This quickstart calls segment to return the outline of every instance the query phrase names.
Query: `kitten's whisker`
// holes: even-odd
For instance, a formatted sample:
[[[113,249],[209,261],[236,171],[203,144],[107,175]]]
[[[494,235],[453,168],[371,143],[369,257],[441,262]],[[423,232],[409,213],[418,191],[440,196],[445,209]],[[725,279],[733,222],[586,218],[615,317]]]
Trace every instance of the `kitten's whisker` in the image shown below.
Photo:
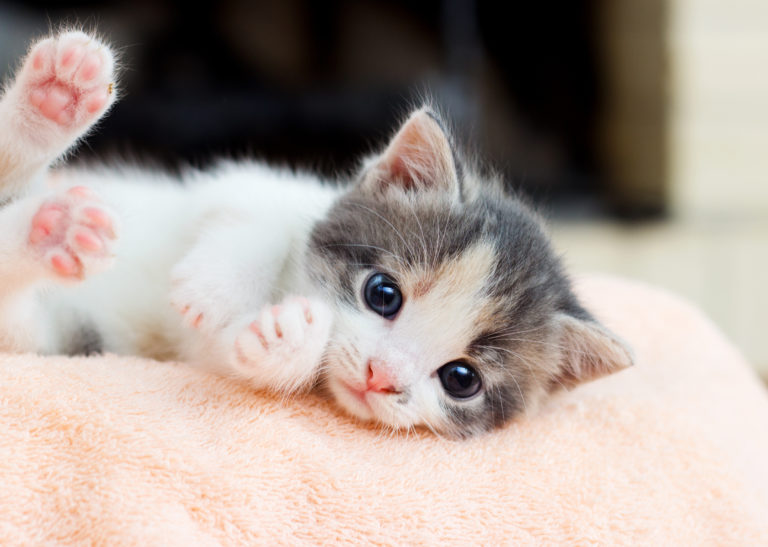
[[[434,434],[442,439],[448,439],[440,432],[438,427],[431,423],[430,419],[425,416],[422,419],[422,423]]]
[[[500,387],[497,385],[495,388],[498,394],[500,409],[502,420],[503,423],[505,420],[504,405],[502,393]],[[524,399],[521,391],[521,399],[523,399],[523,403],[525,407]],[[520,391],[520,388],[518,384],[518,391]]]
[[[513,374],[510,374],[510,376],[514,382],[518,391],[520,395],[524,410],[525,414],[528,411],[527,406],[523,392],[519,383]],[[503,416],[503,402],[502,404],[502,418]],[[501,401],[501,397],[500,395],[500,399]]]
[[[448,223],[450,219],[446,218],[446,224],[444,228],[442,227],[440,218],[438,215],[437,222],[437,232],[435,250],[433,254],[432,267],[437,269],[439,258],[443,243],[444,237],[447,232]]]
[[[411,255],[415,255],[411,246],[406,240],[400,231],[387,219],[379,213],[372,209],[358,202],[353,202],[352,204],[361,208],[369,212],[384,221],[394,232],[400,239],[403,244],[408,250]]]
[[[423,253],[423,260],[424,264],[427,264],[429,259],[429,254],[424,231],[423,226],[419,217],[415,209],[415,205],[413,201],[409,202],[411,212],[416,222],[420,232],[420,236],[419,240]]]
[[[488,335],[489,338],[495,338],[507,336],[515,336],[521,334],[538,331],[550,326],[547,324],[543,324],[538,326],[523,330],[519,330],[513,327],[497,330]]]
[[[529,360],[521,354],[512,350],[508,348],[504,348],[496,346],[483,345],[478,347],[492,351],[496,351],[506,353],[519,360],[527,367],[530,374],[535,375],[534,370]]]
[[[515,341],[552,347],[567,351],[571,353],[592,357],[596,356],[594,352],[581,350],[571,346],[538,340],[519,338],[505,338],[504,341]]]
[[[377,250],[385,254],[385,255],[393,257],[398,264],[399,264],[401,268],[406,269],[409,267],[402,258],[395,253],[387,249],[378,246],[360,243],[339,243],[337,244],[327,244],[321,247],[321,248],[325,249],[335,247],[353,247],[368,248]]]
[[[567,390],[567,386],[564,385],[560,379],[558,375],[552,373],[548,374],[548,380],[554,380],[562,389]]]
[[[533,370],[528,359],[527,359],[520,354],[511,350],[507,348],[503,348],[495,346],[480,346],[493,351],[505,352],[511,355],[525,364],[531,374],[533,374]],[[550,380],[555,380],[561,387],[565,388],[564,384],[560,381],[557,375],[548,371],[544,370],[541,372],[546,372]],[[511,375],[516,384],[518,384],[518,390],[520,387],[517,381],[514,377],[514,375]],[[524,398],[523,400],[525,405]]]

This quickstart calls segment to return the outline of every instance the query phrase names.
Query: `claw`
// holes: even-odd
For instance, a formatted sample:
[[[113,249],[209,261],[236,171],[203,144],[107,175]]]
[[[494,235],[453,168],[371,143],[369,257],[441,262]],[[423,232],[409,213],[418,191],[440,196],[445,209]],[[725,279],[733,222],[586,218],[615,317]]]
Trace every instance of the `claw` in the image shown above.
[[[267,349],[268,344],[264,336],[258,323],[258,321],[254,321],[249,325],[249,329],[256,335],[264,349]]]

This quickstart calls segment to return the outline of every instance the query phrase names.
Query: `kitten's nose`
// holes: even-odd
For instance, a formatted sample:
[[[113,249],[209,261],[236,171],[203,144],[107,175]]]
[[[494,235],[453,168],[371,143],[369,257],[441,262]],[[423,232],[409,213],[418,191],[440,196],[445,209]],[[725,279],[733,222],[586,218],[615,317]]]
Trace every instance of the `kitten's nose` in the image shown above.
[[[381,366],[377,366],[373,360],[369,360],[368,367],[367,390],[382,393],[399,393],[390,377]]]

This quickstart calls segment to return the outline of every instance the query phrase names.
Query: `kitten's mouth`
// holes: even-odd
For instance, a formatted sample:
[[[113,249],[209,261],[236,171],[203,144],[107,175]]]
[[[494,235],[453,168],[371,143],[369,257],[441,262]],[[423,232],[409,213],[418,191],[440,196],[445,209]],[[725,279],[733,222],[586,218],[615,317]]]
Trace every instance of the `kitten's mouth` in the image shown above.
[[[361,418],[368,419],[372,419],[375,413],[367,399],[368,392],[365,388],[361,389],[357,388],[343,380],[336,379],[336,387],[335,391],[343,393],[337,393],[337,399],[351,412]]]
[[[366,396],[367,390],[365,389],[358,389],[343,381],[341,381],[342,385],[362,404],[370,408],[370,406],[366,400]]]

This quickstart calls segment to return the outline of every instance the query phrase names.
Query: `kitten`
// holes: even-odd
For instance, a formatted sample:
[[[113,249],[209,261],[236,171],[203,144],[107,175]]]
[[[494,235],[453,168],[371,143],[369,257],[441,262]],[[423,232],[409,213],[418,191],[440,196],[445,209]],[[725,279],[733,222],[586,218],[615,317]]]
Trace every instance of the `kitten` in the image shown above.
[[[340,406],[357,417],[402,429],[422,425],[446,436],[464,437],[494,428],[535,407],[550,393],[630,366],[629,350],[580,306],[538,220],[516,199],[504,193],[499,180],[484,180],[458,155],[439,117],[427,106],[412,113],[379,156],[369,159],[348,185],[328,185],[314,178],[247,162],[224,162],[209,171],[189,171],[179,180],[160,173],[131,168],[47,171],[50,164],[65,153],[110,107],[116,96],[113,55],[107,46],[82,32],[69,32],[35,43],[0,102],[0,189],[6,202],[0,213],[0,350],[74,354],[107,351],[179,360],[249,381],[253,386],[290,393],[322,382]]]

